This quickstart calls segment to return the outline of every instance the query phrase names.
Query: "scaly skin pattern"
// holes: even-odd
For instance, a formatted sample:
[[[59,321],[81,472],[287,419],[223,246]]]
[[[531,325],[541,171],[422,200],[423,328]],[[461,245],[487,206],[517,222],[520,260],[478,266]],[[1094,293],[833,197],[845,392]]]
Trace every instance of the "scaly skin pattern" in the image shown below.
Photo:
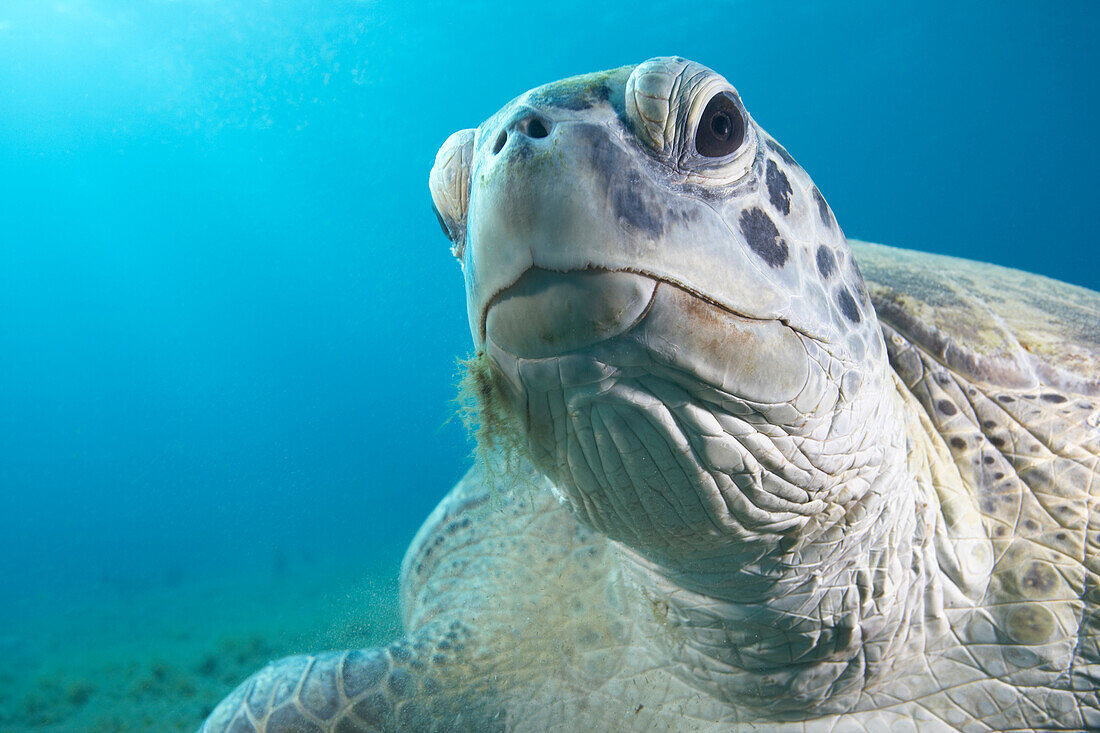
[[[473,373],[486,424],[514,445],[510,471],[471,470],[431,515],[409,549],[401,572],[405,637],[383,648],[295,657],[274,662],[241,685],[211,714],[202,731],[542,731],[546,730],[1015,731],[1100,730],[1100,294],[1005,268],[847,241],[820,192],[788,153],[753,121],[730,84],[707,68],[679,58],[658,58],[639,65],[558,82],[523,94],[475,130],[458,132],[443,146],[431,176],[432,200],[465,276],[471,331],[479,356]]]

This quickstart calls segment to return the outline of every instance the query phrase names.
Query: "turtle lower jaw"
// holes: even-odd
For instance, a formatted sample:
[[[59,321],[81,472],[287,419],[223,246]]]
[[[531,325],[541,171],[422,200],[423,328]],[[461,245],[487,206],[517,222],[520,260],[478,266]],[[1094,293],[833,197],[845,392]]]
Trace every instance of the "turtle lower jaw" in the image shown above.
[[[644,319],[654,299],[658,283],[655,279],[637,273],[599,269],[588,269],[563,272],[536,267],[528,268],[513,284],[494,295],[483,314],[481,329],[485,339],[493,342],[495,346],[517,358],[540,358],[559,355],[611,339],[628,331]]]
[[[732,399],[754,403],[756,411],[791,405],[797,410],[816,411],[836,402],[818,358],[809,355],[821,348],[810,338],[778,319],[760,318],[736,313],[688,288],[646,272],[589,268],[561,271],[533,266],[492,297],[480,318],[481,346],[512,375],[517,361],[551,360],[568,356],[584,356],[609,365],[622,355],[621,349],[641,349],[635,357],[653,360],[654,367],[674,375],[690,390],[712,388]],[[512,387],[523,389],[518,381]]]

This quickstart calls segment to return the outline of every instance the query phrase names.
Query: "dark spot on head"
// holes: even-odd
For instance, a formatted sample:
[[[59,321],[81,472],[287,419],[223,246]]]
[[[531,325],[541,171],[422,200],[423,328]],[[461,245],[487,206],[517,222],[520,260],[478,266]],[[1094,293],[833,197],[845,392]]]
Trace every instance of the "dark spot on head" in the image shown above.
[[[766,141],[767,146],[787,164],[793,166],[797,166],[796,162],[793,158],[782,146],[772,139],[768,138]]]
[[[556,83],[540,90],[536,90],[530,97],[530,102],[539,106],[551,106],[575,111],[587,109],[600,102],[608,101],[610,97],[610,88],[607,82],[586,83],[580,79],[575,82]]]
[[[828,279],[832,275],[835,270],[835,259],[831,249],[823,245],[819,245],[816,255],[816,261],[819,272],[824,279]]]
[[[593,130],[586,126],[579,126],[576,132],[587,140],[590,167],[600,174],[605,181],[610,181],[617,171],[619,166],[624,164],[623,156],[618,147],[611,142],[601,131]]]
[[[837,296],[837,302],[842,313],[846,318],[854,323],[860,322],[861,316],[857,305],[846,287],[842,287]]]
[[[789,252],[787,243],[781,237],[774,223],[763,210],[755,208],[742,211],[739,220],[740,228],[751,249],[771,267],[782,267],[787,261]]]
[[[663,206],[654,203],[652,189],[635,168],[633,164],[619,147],[600,131],[586,126],[581,126],[577,130],[588,139],[590,165],[603,179],[607,188],[609,202],[618,221],[647,234],[656,239],[664,232]]]
[[[950,441],[950,445],[955,448],[959,450],[963,450],[966,446],[966,441],[959,437],[953,437]]]
[[[945,415],[951,416],[957,413],[957,409],[952,403],[947,400],[940,400],[935,404],[938,410]]]
[[[663,231],[663,220],[661,207],[655,205],[643,195],[643,188],[640,177],[636,175],[629,175],[626,182],[617,182],[613,185],[612,204],[619,220],[624,221],[636,229],[646,232],[655,238],[659,237]]]
[[[768,159],[766,174],[766,183],[769,194],[769,200],[776,209],[785,215],[790,213],[790,202],[792,190],[788,179],[784,172],[780,170],[774,160]]]
[[[867,292],[864,279],[860,270],[854,259],[849,262],[853,284],[861,302],[865,303],[869,302],[868,292]]]
[[[1047,402],[1058,404],[1066,402],[1067,400],[1064,396],[1054,393],[1045,393],[1041,395],[1041,399]]]
[[[833,226],[833,219],[828,205],[816,185],[812,190],[813,195],[818,207],[819,216],[823,224],[830,228]]]

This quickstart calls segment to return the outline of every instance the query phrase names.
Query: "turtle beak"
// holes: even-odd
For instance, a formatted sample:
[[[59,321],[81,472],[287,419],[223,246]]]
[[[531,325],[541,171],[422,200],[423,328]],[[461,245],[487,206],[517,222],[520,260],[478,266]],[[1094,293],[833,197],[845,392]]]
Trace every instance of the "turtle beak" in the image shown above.
[[[451,251],[460,261],[464,255],[469,198],[470,175],[475,129],[465,129],[452,134],[443,144],[437,154],[429,178],[429,185],[433,208],[442,229],[452,244]]]

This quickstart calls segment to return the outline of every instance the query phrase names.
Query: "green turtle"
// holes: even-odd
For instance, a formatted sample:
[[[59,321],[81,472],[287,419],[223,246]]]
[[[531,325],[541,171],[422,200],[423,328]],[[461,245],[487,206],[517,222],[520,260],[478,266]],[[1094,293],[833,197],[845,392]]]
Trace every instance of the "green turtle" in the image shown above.
[[[404,637],[382,648],[298,656],[274,662],[245,682],[214,711],[202,731],[544,731],[548,730],[1015,731],[1100,729],[1100,552],[1100,293],[992,265],[847,241],[822,195],[795,160],[749,116],[737,91],[719,74],[682,58],[655,58],[635,66],[559,81],[523,94],[477,128],[456,133],[443,145],[429,179],[435,209],[463,269],[475,358],[469,380],[483,413],[482,448],[512,456],[471,470],[434,511],[410,547],[401,570]]]

